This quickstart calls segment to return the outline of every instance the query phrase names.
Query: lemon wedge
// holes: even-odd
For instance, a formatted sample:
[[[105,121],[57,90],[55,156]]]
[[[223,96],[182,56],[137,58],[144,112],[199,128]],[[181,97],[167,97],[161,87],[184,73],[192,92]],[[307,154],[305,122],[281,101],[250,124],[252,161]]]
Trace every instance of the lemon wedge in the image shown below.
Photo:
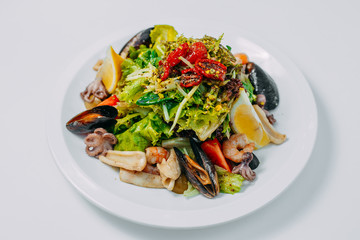
[[[270,139],[265,130],[261,122],[249,100],[245,91],[242,87],[240,90],[240,95],[238,99],[234,103],[230,113],[231,127],[235,133],[244,133],[247,137],[250,142],[254,142],[256,148],[260,148],[270,143]]]
[[[117,54],[111,46],[108,48],[104,61],[99,70],[96,77],[101,78],[104,85],[109,94],[113,93],[116,87],[117,83],[121,76],[121,64],[124,60],[121,56]]]

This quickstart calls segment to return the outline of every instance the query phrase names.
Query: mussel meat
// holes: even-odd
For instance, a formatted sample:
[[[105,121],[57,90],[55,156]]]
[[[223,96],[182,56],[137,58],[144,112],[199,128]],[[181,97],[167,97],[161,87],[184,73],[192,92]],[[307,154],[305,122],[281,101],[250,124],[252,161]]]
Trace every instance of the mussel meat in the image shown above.
[[[66,128],[71,132],[77,134],[84,134],[93,132],[97,128],[103,128],[109,131],[115,125],[117,121],[115,119],[118,113],[117,109],[111,106],[103,105],[105,106],[99,106],[83,112],[77,115],[70,120],[66,124]]]
[[[278,106],[279,102],[279,94],[277,86],[275,82],[271,77],[270,75],[266,73],[263,69],[256,64],[252,62],[248,62],[246,66],[246,70],[249,75],[249,79],[251,83],[254,87],[254,92],[256,95],[261,94],[265,95],[266,100],[264,108],[267,110],[271,110],[276,108]]]
[[[127,56],[129,52],[130,47],[132,46],[137,49],[138,47],[139,49],[140,45],[144,45],[149,46],[151,42],[150,33],[154,28],[155,27],[150,27],[150,28],[143,30],[139,32],[126,43],[119,53],[120,56],[125,59]]]
[[[195,155],[196,160],[192,160],[189,156],[183,154],[178,148],[174,147],[175,152],[177,156],[183,171],[190,182],[200,193],[209,198],[214,198],[219,192],[220,186],[219,188],[218,177],[214,166],[203,151],[194,138],[190,138],[190,143],[193,151]]]

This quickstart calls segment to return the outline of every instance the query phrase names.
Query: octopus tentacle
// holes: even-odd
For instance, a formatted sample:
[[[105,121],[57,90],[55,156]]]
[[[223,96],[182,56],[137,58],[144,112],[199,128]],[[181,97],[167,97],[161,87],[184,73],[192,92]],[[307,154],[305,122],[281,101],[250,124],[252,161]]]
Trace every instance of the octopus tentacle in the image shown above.
[[[97,135],[94,135],[90,134],[84,139],[84,143],[88,146],[91,147],[95,147],[101,144],[102,140],[101,141],[101,136]]]
[[[251,169],[249,165],[253,158],[253,156],[251,153],[251,157],[247,159],[247,160],[240,163],[240,164],[236,166],[232,169],[232,173],[240,174],[245,179],[249,181],[253,181],[256,177],[256,173]]]
[[[105,139],[111,144],[116,144],[117,140],[115,136],[113,134],[109,133],[105,133],[104,135],[103,133],[103,139]]]
[[[100,146],[93,147],[87,146],[86,149],[86,151],[89,156],[96,157],[96,156],[101,155],[102,151],[103,153],[103,148]]]
[[[95,80],[88,85],[84,91],[80,93],[81,98],[86,102],[91,103],[94,101],[95,97],[101,100],[103,100],[108,96],[108,92],[107,94],[105,87],[102,82],[100,78],[96,78]]]
[[[94,130],[94,133],[99,135],[102,136],[102,135],[107,133],[107,131],[103,128],[98,128]]]
[[[113,149],[113,145],[116,144],[117,140],[115,136],[113,134],[109,133],[104,129],[102,128],[98,128],[94,130],[94,133],[89,134],[84,140],[85,145],[86,143],[86,151],[89,156],[96,157],[98,158],[101,155],[105,155],[108,150],[112,150]]]

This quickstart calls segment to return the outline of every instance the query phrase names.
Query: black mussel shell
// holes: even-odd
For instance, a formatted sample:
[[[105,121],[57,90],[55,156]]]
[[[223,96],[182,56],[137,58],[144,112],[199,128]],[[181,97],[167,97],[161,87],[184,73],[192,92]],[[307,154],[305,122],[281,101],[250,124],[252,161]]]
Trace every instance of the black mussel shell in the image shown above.
[[[105,106],[99,106],[83,112],[77,115],[70,120],[66,124],[66,128],[71,132],[77,134],[84,134],[93,132],[97,128],[103,128],[109,131],[109,130],[113,128],[117,121],[115,119],[118,113],[117,109],[111,106],[103,105]]]
[[[218,181],[218,177],[216,172],[215,167],[211,161],[207,156],[200,146],[199,144],[199,140],[193,137],[190,138],[190,143],[195,156],[195,158],[200,165],[201,166],[209,173],[210,178],[212,182],[212,186],[211,187],[215,196],[219,193],[219,189],[220,189]]]
[[[150,33],[154,28],[155,27],[150,27],[150,28],[143,30],[139,32],[126,43],[120,51],[119,54],[121,56],[124,58],[126,58],[128,54],[130,47],[132,46],[137,49],[138,47],[139,49],[140,45],[144,45],[149,46],[151,43]]]
[[[189,166],[189,162],[185,155],[178,149],[174,147],[175,152],[177,156],[183,172],[184,172],[188,180],[200,193],[209,198],[212,198],[219,194],[220,189],[218,181],[218,177],[214,166],[207,156],[201,148],[197,139],[192,137],[190,139],[190,143],[195,156],[194,160],[202,169],[200,172],[206,171],[209,177],[209,183],[204,185],[196,177],[199,176],[199,170],[195,170]]]
[[[249,74],[249,79],[252,84],[254,87],[254,92],[256,95],[261,94],[265,95],[266,99],[266,102],[264,107],[266,110],[270,110],[274,109],[278,106],[279,102],[279,94],[277,86],[274,80],[260,67],[256,64],[251,62],[249,62],[247,68],[250,73]]]
[[[216,196],[215,195],[213,192],[214,191],[209,191],[209,187],[208,185],[204,186],[197,178],[197,177],[194,175],[198,173],[195,172],[189,167],[187,158],[186,157],[178,148],[174,147],[175,152],[177,156],[177,158],[180,164],[182,171],[185,175],[188,181],[203,195],[208,198],[212,198]]]
[[[254,170],[258,167],[260,163],[258,159],[254,153],[252,153],[253,157],[249,164],[249,167],[253,170]]]

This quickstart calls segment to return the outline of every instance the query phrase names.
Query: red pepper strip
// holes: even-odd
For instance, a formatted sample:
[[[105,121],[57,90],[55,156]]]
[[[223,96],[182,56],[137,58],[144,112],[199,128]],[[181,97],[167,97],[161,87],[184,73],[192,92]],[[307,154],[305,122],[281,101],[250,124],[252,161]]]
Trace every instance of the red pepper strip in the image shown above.
[[[195,63],[197,59],[203,59],[207,58],[207,50],[205,45],[201,42],[194,42],[190,47],[188,53],[185,58],[187,60],[191,63],[193,64]],[[185,66],[186,64],[183,62],[181,62],[181,65]]]
[[[189,68],[191,69],[186,69],[181,72],[182,73],[180,81],[180,86],[187,88],[189,87],[196,86],[200,84],[202,80],[202,75],[199,74],[195,69],[196,68]]]
[[[178,57],[185,57],[188,51],[189,47],[188,43],[183,43],[183,44],[178,47],[178,48],[174,50],[168,55],[167,60],[166,60],[170,67],[174,67],[176,65],[180,63],[181,59]]]
[[[112,96],[99,103],[97,106],[109,105],[110,106],[116,106],[119,101],[119,100],[116,95],[112,95]]]
[[[195,63],[195,67],[197,71],[198,72],[205,76],[205,77],[222,81],[224,81],[226,73],[227,68],[224,65],[217,61],[209,59],[198,59]]]
[[[231,169],[223,154],[221,150],[221,145],[217,138],[212,139],[214,140],[208,140],[202,143],[201,146],[201,147],[206,154],[212,162],[214,164],[219,166],[223,168],[229,172],[231,172]]]

